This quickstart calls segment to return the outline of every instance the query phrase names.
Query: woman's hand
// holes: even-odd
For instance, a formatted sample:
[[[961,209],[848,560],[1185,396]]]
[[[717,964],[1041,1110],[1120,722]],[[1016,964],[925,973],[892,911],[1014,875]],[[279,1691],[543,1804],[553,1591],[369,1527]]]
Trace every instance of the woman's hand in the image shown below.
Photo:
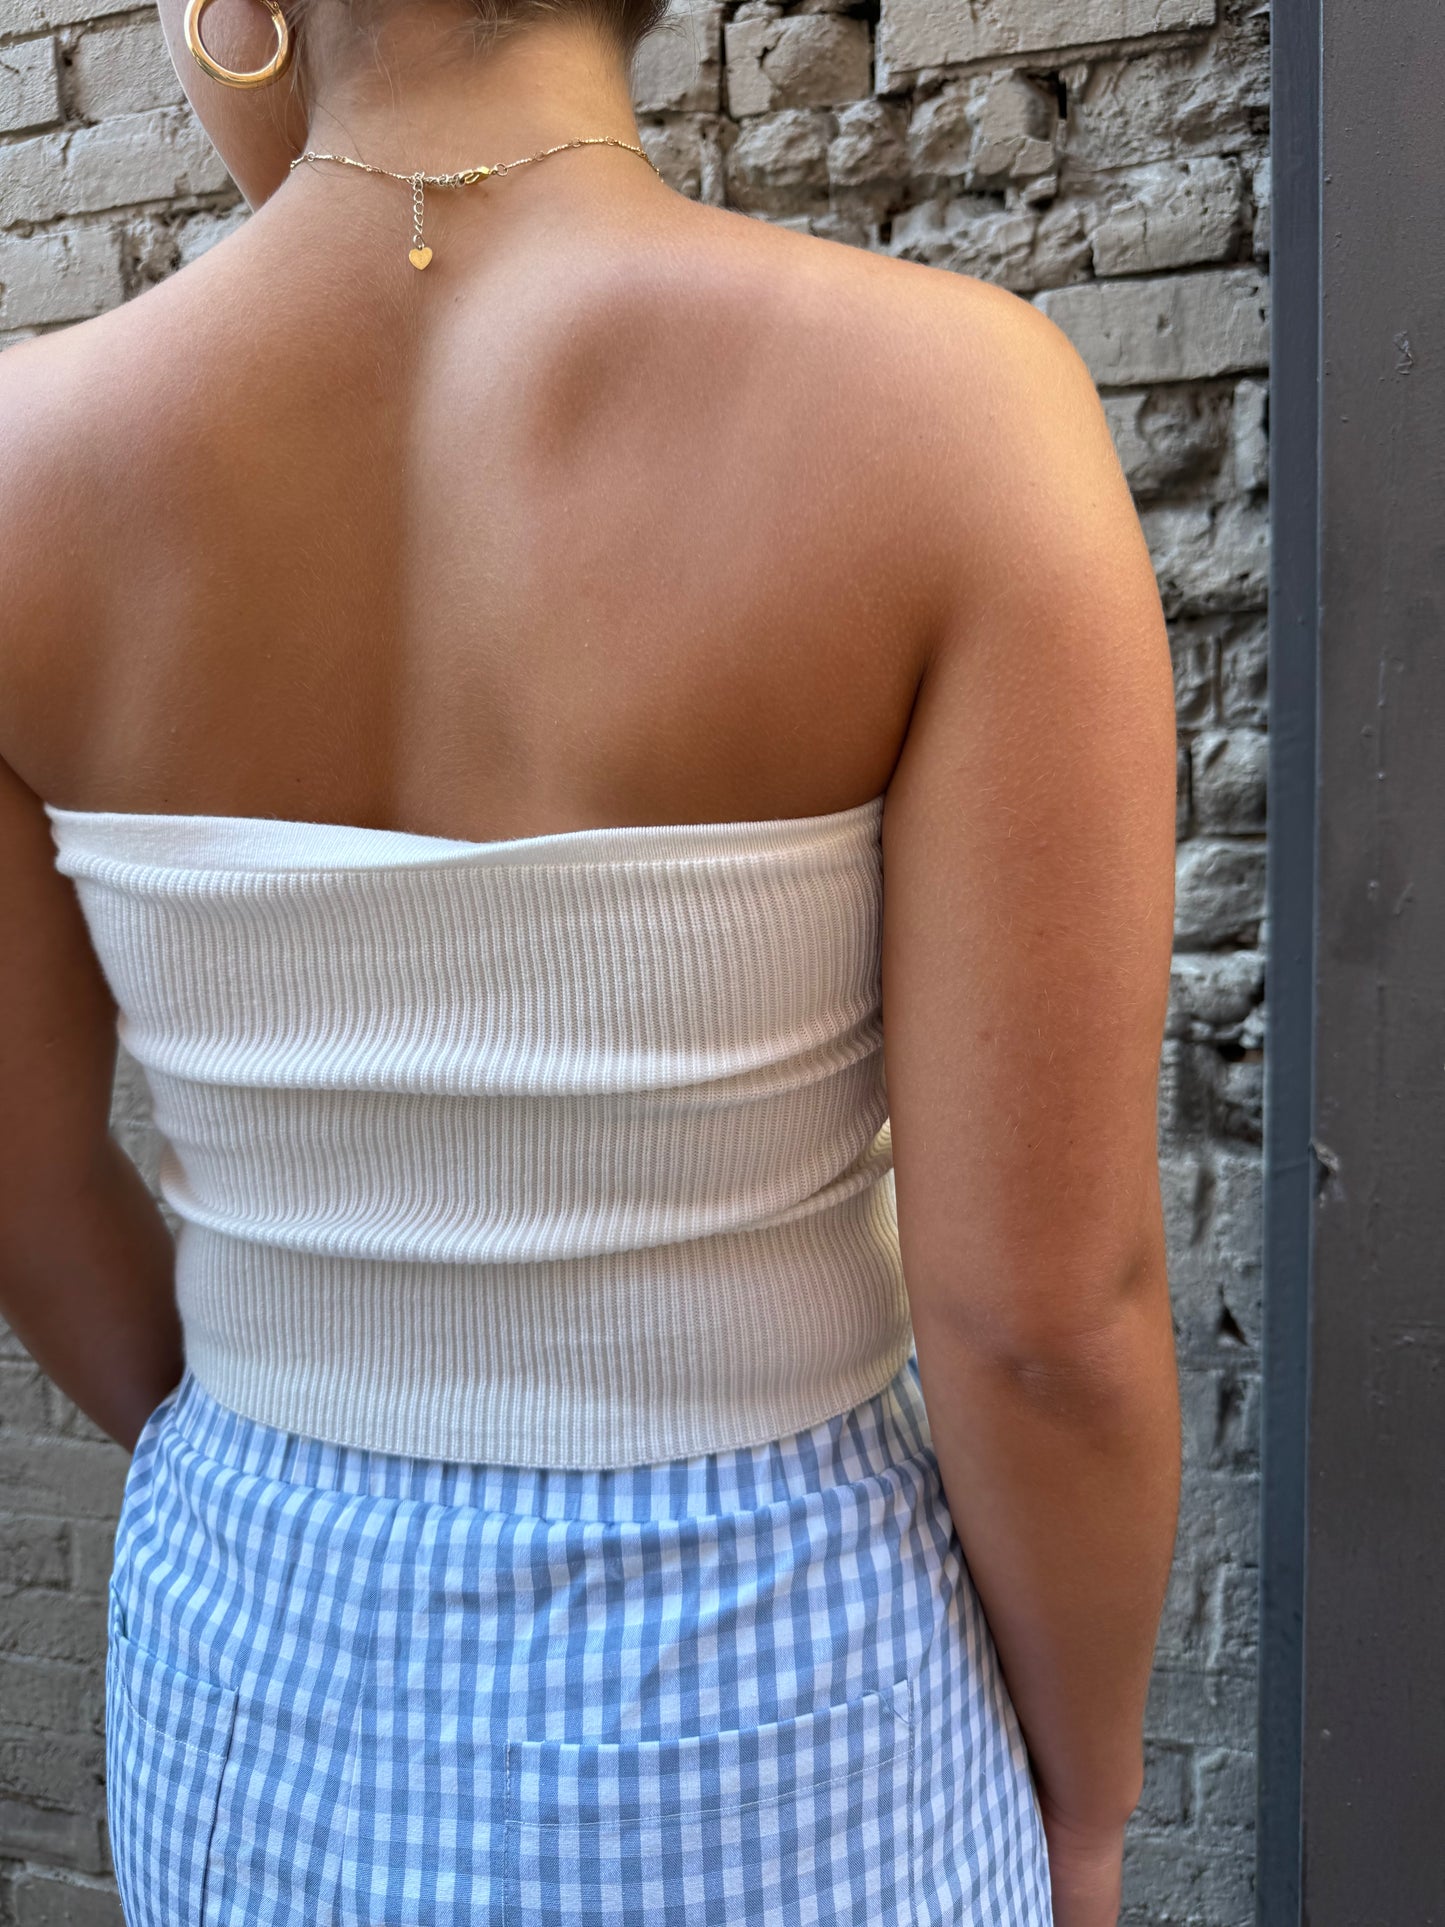
[[[1052,1811],[1041,1799],[1041,1809],[1048,1850],[1054,1927],[1116,1927],[1121,1901],[1124,1826],[1081,1826]]]

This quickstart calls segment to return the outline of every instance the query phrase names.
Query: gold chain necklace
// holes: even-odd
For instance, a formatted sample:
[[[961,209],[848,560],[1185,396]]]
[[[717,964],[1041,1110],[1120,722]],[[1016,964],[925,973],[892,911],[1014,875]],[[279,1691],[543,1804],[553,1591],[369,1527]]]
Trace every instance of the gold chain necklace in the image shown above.
[[[516,168],[565,150],[592,144],[611,145],[639,155],[662,178],[662,174],[642,148],[611,137],[584,137],[565,142],[517,160],[442,174],[400,173],[370,165],[349,157],[307,150],[290,163],[289,172],[304,161],[331,161],[410,183],[413,197],[413,242],[408,257],[414,269],[426,269],[433,257],[433,250],[425,244],[423,234],[424,190],[427,185],[442,187],[463,185],[505,174]]]

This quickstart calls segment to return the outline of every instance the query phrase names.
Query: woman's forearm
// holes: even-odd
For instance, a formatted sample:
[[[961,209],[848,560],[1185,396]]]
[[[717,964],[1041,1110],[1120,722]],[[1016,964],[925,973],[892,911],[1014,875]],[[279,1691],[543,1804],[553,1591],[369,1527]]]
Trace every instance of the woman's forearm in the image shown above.
[[[919,1372],[945,1492],[1030,1751],[1039,1797],[1080,1827],[1123,1825],[1142,1792],[1142,1720],[1177,1528],[1180,1473],[1180,1409],[1168,1291],[1162,1255],[1148,1283],[1135,1291],[1113,1325],[1087,1345],[1023,1359],[985,1355],[964,1333],[964,1321],[914,1321]]]
[[[174,1287],[174,1240],[155,1200],[129,1157],[117,1143],[93,1180],[64,1198],[6,1196],[0,1214],[0,1311],[41,1368],[95,1424],[131,1451],[146,1417],[180,1379],[185,1358]]]

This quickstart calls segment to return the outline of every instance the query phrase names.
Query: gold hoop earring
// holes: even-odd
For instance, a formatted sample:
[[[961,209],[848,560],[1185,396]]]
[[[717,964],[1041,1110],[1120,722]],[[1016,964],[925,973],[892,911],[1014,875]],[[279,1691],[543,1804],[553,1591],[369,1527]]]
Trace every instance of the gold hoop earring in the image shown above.
[[[277,35],[277,49],[271,60],[257,70],[243,72],[228,69],[216,62],[203,46],[200,36],[200,17],[211,0],[189,0],[183,21],[187,44],[199,66],[211,77],[225,85],[240,88],[253,88],[269,84],[281,76],[290,65],[293,49],[293,37],[279,0],[260,0],[272,17]]]

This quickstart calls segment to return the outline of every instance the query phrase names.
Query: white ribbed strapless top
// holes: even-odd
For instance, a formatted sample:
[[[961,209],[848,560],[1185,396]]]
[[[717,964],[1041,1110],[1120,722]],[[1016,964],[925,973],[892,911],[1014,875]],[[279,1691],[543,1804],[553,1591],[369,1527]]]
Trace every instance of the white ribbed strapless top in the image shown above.
[[[881,798],[825,816],[734,823],[588,829],[492,843],[273,819],[48,809],[60,871],[71,876],[120,1015],[119,1037],[147,1074],[163,1148],[159,1185],[179,1224],[176,1287],[189,1368],[218,1400],[261,1422],[333,1441],[428,1457],[541,1466],[620,1466],[763,1442],[837,1414],[882,1389],[913,1348],[893,1196],[880,1004]]]

